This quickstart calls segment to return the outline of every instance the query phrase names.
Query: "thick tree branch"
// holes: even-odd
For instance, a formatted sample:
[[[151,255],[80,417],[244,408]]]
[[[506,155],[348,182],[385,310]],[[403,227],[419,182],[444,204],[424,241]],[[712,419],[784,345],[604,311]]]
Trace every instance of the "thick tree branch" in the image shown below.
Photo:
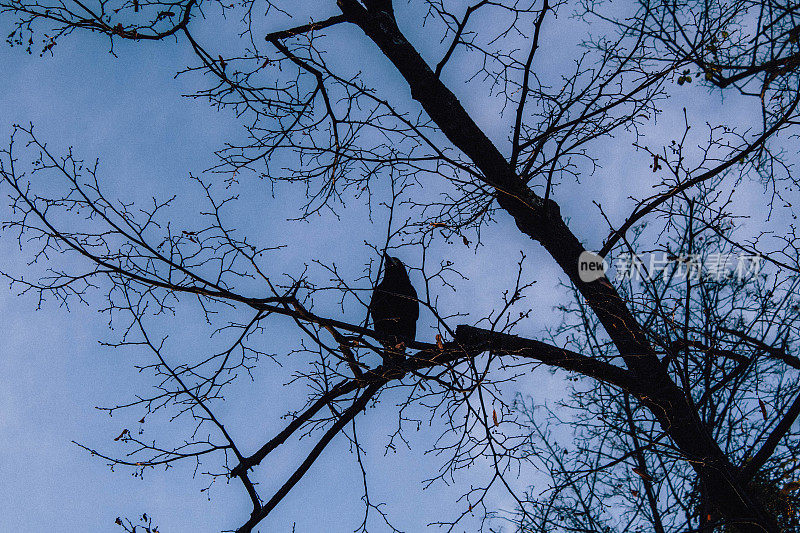
[[[649,393],[644,401],[709,488],[709,493],[722,514],[743,531],[762,532],[778,532],[777,524],[760,503],[753,498],[739,480],[737,470],[718,446],[686,399],[685,393],[673,383],[650,345],[646,334],[616,290],[605,277],[586,283],[578,276],[578,258],[585,249],[561,218],[557,204],[536,195],[521,182],[501,153],[466,111],[452,92],[444,85],[400,31],[394,18],[382,12],[372,13],[354,0],[337,0],[345,16],[358,25],[394,65],[409,85],[412,98],[418,101],[448,139],[474,161],[483,173],[483,179],[496,190],[496,198],[500,206],[511,215],[522,232],[542,244],[576,286],[598,318],[616,346],[628,367],[640,380]]]
[[[281,40],[332,26],[347,21],[346,17],[342,15],[337,15],[318,22],[313,22],[288,29],[277,31],[266,35],[265,40],[269,42]]]
[[[456,343],[465,351],[472,353],[487,351],[500,355],[511,355],[539,361],[546,365],[576,372],[621,388],[634,394],[643,392],[641,386],[635,375],[623,368],[536,340],[527,339],[520,337],[465,325],[459,325],[456,330]]]

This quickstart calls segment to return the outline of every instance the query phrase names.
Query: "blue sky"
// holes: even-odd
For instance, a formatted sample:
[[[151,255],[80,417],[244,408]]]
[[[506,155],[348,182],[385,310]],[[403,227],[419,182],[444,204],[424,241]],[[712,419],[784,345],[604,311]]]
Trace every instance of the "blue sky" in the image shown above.
[[[115,531],[114,518],[146,512],[155,517],[162,533],[210,532],[238,526],[249,513],[246,495],[238,484],[213,486],[208,499],[204,475],[193,477],[191,464],[167,472],[153,471],[140,480],[121,468],[111,473],[106,465],[70,443],[73,439],[112,453],[115,438],[123,428],[138,429],[139,413],[121,413],[112,417],[93,408],[123,401],[152,383],[132,368],[140,354],[100,347],[97,341],[111,339],[107,317],[92,307],[76,306],[69,312],[50,301],[37,311],[34,296],[19,297],[4,288],[0,293],[0,473],[6,497],[0,500],[1,531]],[[0,47],[0,61],[5,73],[0,79],[0,139],[6,139],[13,123],[34,123],[38,135],[59,153],[71,146],[88,161],[100,157],[104,188],[115,197],[145,201],[151,196],[188,195],[175,214],[175,221],[190,225],[197,215],[196,190],[185,177],[190,172],[199,174],[215,162],[213,150],[244,134],[240,123],[229,112],[213,110],[206,102],[181,97],[205,86],[201,76],[174,76],[175,72],[196,62],[182,42],[117,44],[117,58],[108,53],[107,43],[95,35],[77,35],[59,42],[54,57],[27,56],[22,50]],[[279,189],[275,201],[262,183],[247,183],[246,208],[231,215],[268,244],[293,244],[274,256],[274,271],[295,271],[316,256],[336,262],[355,277],[371,255],[363,240],[377,240],[385,230],[380,213],[373,225],[364,224],[363,210],[345,209],[340,221],[328,216],[306,223],[285,223],[297,204],[297,191]],[[454,514],[463,484],[481,478],[481,472],[465,474],[453,487],[439,485],[423,491],[421,482],[439,467],[440,460],[421,453],[437,434],[436,423],[412,436],[413,448],[384,453],[387,440],[397,422],[391,394],[361,419],[374,500],[389,502],[388,511],[399,527],[415,532],[425,522]],[[435,252],[456,259],[471,279],[457,294],[442,293],[443,307],[460,308],[467,302],[476,317],[492,305],[514,274],[513,264],[493,264],[491,257],[513,256],[523,249],[533,258],[536,307],[547,312],[524,327],[526,333],[535,334],[551,321],[550,311],[559,301],[555,265],[501,217],[499,224],[489,228],[481,253],[437,242]],[[350,531],[360,523],[360,473],[345,439],[338,438],[265,524],[261,531],[304,531]],[[280,429],[280,415],[301,406],[305,396],[302,386],[284,387],[293,368],[265,361],[255,373],[255,382],[241,380],[219,411],[236,433],[254,449]],[[590,199],[599,198],[611,214],[622,217],[629,193],[650,191],[647,179],[630,179],[624,190],[609,184],[638,168],[646,175],[646,159],[623,140],[608,141],[600,172],[564,189],[562,207],[575,232],[599,244],[602,226]],[[190,346],[202,349],[209,330],[189,304],[162,327],[172,332],[176,357]],[[506,119],[498,119],[497,101],[464,95],[465,104],[488,129],[501,137],[508,131]],[[718,98],[696,87],[686,88],[681,104],[712,119],[722,117]],[[514,385],[522,394],[536,394],[537,402],[559,397],[563,385],[541,370],[535,380]],[[277,455],[257,480],[266,485],[278,483],[301,456],[289,448]],[[24,272],[26,257],[4,233],[0,239],[0,270]],[[681,127],[683,116],[679,106],[667,105],[668,110],[648,133],[659,143]],[[286,324],[277,323],[263,336],[266,351],[285,354],[296,338],[286,334]],[[357,67],[394,80],[392,70],[374,53],[358,56]],[[199,34],[211,37],[218,28],[198,23]],[[156,419],[145,426],[154,435],[165,427]],[[422,41],[425,29],[409,28],[409,34]],[[459,58],[452,80],[457,85]],[[541,68],[556,69],[558,60]]]
[[[0,294],[0,330],[6,332],[0,347],[0,471],[8,495],[0,504],[0,528],[4,531],[115,531],[114,517],[149,513],[164,533],[219,531],[237,526],[249,513],[246,495],[238,484],[212,487],[210,502],[201,490],[208,484],[202,475],[192,478],[192,464],[165,472],[153,471],[140,480],[121,468],[112,473],[105,463],[71,444],[72,439],[110,453],[121,448],[112,440],[124,428],[136,429],[139,412],[109,416],[93,408],[124,401],[153,384],[132,369],[137,354],[99,347],[98,340],[111,340],[106,317],[93,308],[77,305],[69,312],[50,301],[37,311],[34,296],[19,297],[5,288]],[[54,57],[29,56],[19,49],[0,48],[0,60],[8,73],[0,79],[0,127],[6,139],[13,123],[33,123],[38,136],[59,154],[72,145],[77,154],[89,161],[99,156],[104,189],[120,198],[146,199],[192,189],[185,175],[200,172],[214,163],[213,150],[243,133],[240,124],[227,113],[214,111],[204,102],[180,97],[201,87],[201,80],[184,77],[173,79],[176,71],[194,62],[183,46],[172,43],[148,43],[144,46],[116,45],[117,58],[108,53],[105,42],[94,36],[82,36],[59,43]],[[390,395],[360,422],[371,452],[368,462],[374,500],[389,502],[392,519],[408,528],[441,517],[440,509],[456,506],[460,488],[434,487],[423,492],[421,483],[439,466],[439,460],[420,456],[436,429],[423,427],[413,451],[402,448],[384,454],[386,441],[396,421]],[[294,522],[298,531],[316,531],[324,523],[328,531],[350,531],[361,521],[360,474],[345,439],[337,439],[291,495],[280,506],[261,531],[290,531]],[[245,431],[254,424],[251,413],[261,413],[255,430],[241,437],[254,449],[280,429],[279,415],[303,405],[304,389],[283,387],[289,372],[267,362],[256,373],[256,383],[241,383],[227,403],[241,409],[221,407],[226,422]],[[294,268],[314,257],[345,258],[356,248],[360,262],[368,259],[369,250],[354,235],[355,228],[364,229],[362,213],[344,213],[342,222],[331,227],[330,222],[288,224],[285,239],[299,243],[282,256]],[[205,340],[206,333],[197,315],[187,311],[167,324],[173,335]],[[0,241],[0,268],[24,273],[26,256],[18,251],[16,243],[5,234]],[[284,453],[275,457],[262,483],[277,482],[295,466],[300,454]],[[269,205],[274,223],[295,213],[275,201]],[[314,236],[324,227],[333,241],[345,243],[336,250]],[[190,223],[197,209],[185,206],[176,214]],[[483,295],[468,286],[463,295],[474,301]],[[271,351],[289,350],[288,341],[277,340]],[[372,238],[384,231],[380,224],[363,236]],[[264,213],[239,213],[252,223]]]
[[[106,319],[94,310],[79,307],[70,313],[51,304],[36,312],[36,301],[4,290],[0,296],[0,319],[3,332],[0,387],[0,447],[3,451],[2,472],[7,495],[0,511],[0,529],[7,531],[112,531],[115,516],[148,512],[157,517],[179,517],[177,523],[207,523],[210,531],[219,529],[236,514],[236,499],[214,511],[197,487],[183,476],[153,476],[139,481],[125,472],[110,473],[106,466],[71,444],[72,439],[99,444],[110,441],[108,436],[133,420],[114,420],[92,407],[130,396],[131,365],[120,356],[98,348],[97,340],[108,338]],[[60,152],[72,145],[88,159],[101,156],[108,164],[111,186],[119,194],[162,194],[164,183],[174,181],[201,160],[209,161],[209,154],[227,126],[229,132],[235,125],[204,105],[178,97],[188,87],[171,79],[185,57],[175,45],[159,44],[146,49],[120,49],[121,59],[112,57],[98,39],[72,39],[59,46],[55,57],[38,58],[4,46],[0,51],[7,73],[0,82],[0,98],[3,136],[6,140],[12,123],[34,123],[39,135]],[[3,268],[19,269],[25,260],[8,238],[1,239]],[[189,143],[182,141],[186,132],[207,131]],[[169,519],[161,521],[163,531],[190,529],[168,528]]]

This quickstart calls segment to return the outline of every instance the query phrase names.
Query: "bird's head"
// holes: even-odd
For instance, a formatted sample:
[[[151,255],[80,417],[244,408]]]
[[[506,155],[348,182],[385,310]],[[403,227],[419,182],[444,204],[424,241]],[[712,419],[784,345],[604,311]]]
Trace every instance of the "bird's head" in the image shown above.
[[[384,261],[386,274],[387,273],[398,275],[403,275],[407,276],[406,268],[402,262],[399,258],[389,256],[388,254],[384,253]]]

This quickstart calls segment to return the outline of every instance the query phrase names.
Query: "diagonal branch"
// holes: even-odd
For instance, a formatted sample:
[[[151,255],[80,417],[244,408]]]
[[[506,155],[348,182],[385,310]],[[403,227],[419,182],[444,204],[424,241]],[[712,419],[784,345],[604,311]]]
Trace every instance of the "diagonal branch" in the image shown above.
[[[394,18],[383,12],[372,13],[355,0],[338,0],[337,4],[345,15],[362,29],[406,80],[412,96],[453,144],[469,157],[483,173],[481,179],[494,188],[498,205],[513,217],[518,228],[544,247],[574,284],[594,312],[619,351],[628,369],[634,373],[648,392],[645,403],[708,487],[710,497],[728,520],[744,531],[777,533],[779,527],[763,504],[756,500],[738,478],[738,470],[729,460],[686,399],[686,393],[673,382],[654,351],[645,332],[613,285],[604,277],[591,281],[581,279],[578,268],[579,258],[585,249],[560,216],[558,204],[533,193],[514,172],[502,154],[464,108],[453,93],[435,74],[399,29]]]
[[[543,342],[465,325],[459,325],[456,330],[456,342],[467,352],[476,353],[491,351],[499,355],[512,355],[535,360],[547,365],[578,373],[619,387],[624,390],[635,394],[644,392],[642,386],[634,374],[630,371],[578,353]]]
[[[747,343],[763,351],[770,356],[781,361],[791,368],[800,369],[800,358],[794,356],[779,348],[776,348],[758,339],[752,337],[740,331],[722,326],[719,327],[721,331],[735,336]]]
[[[746,157],[762,146],[774,134],[787,123],[800,101],[800,91],[796,96],[783,116],[746,147],[719,165],[705,172],[674,187],[667,191],[652,198],[647,204],[636,209],[626,221],[606,241],[599,253],[603,257],[610,252],[613,248],[625,235],[629,229],[645,216],[664,203],[682,192],[727,170],[737,162]]]
[[[315,446],[297,469],[272,497],[269,501],[259,508],[254,509],[250,519],[238,529],[237,533],[250,533],[256,525],[267,516],[300,480],[310,468],[328,444],[357,414],[363,410],[385,382],[380,381],[370,385],[341,415]]]
[[[774,429],[767,438],[762,446],[751,460],[747,461],[742,467],[740,473],[741,479],[745,482],[749,482],[758,471],[767,461],[772,455],[783,437],[790,431],[791,427],[800,414],[800,393],[796,398]]]
[[[347,22],[347,18],[342,15],[337,15],[318,22],[314,22],[288,29],[273,32],[267,35],[264,39],[270,42],[285,39],[332,26],[343,22]]]

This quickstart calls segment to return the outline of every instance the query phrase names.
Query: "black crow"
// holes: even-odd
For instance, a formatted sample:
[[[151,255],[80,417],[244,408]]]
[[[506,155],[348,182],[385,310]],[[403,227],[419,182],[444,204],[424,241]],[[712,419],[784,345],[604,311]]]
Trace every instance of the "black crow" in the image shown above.
[[[384,254],[384,274],[383,279],[375,288],[369,306],[369,312],[372,319],[375,331],[383,336],[380,340],[384,347],[391,352],[395,352],[394,356],[402,358],[403,347],[397,345],[414,341],[416,332],[416,324],[419,314],[419,305],[416,292],[411,283],[404,264],[398,259]]]

